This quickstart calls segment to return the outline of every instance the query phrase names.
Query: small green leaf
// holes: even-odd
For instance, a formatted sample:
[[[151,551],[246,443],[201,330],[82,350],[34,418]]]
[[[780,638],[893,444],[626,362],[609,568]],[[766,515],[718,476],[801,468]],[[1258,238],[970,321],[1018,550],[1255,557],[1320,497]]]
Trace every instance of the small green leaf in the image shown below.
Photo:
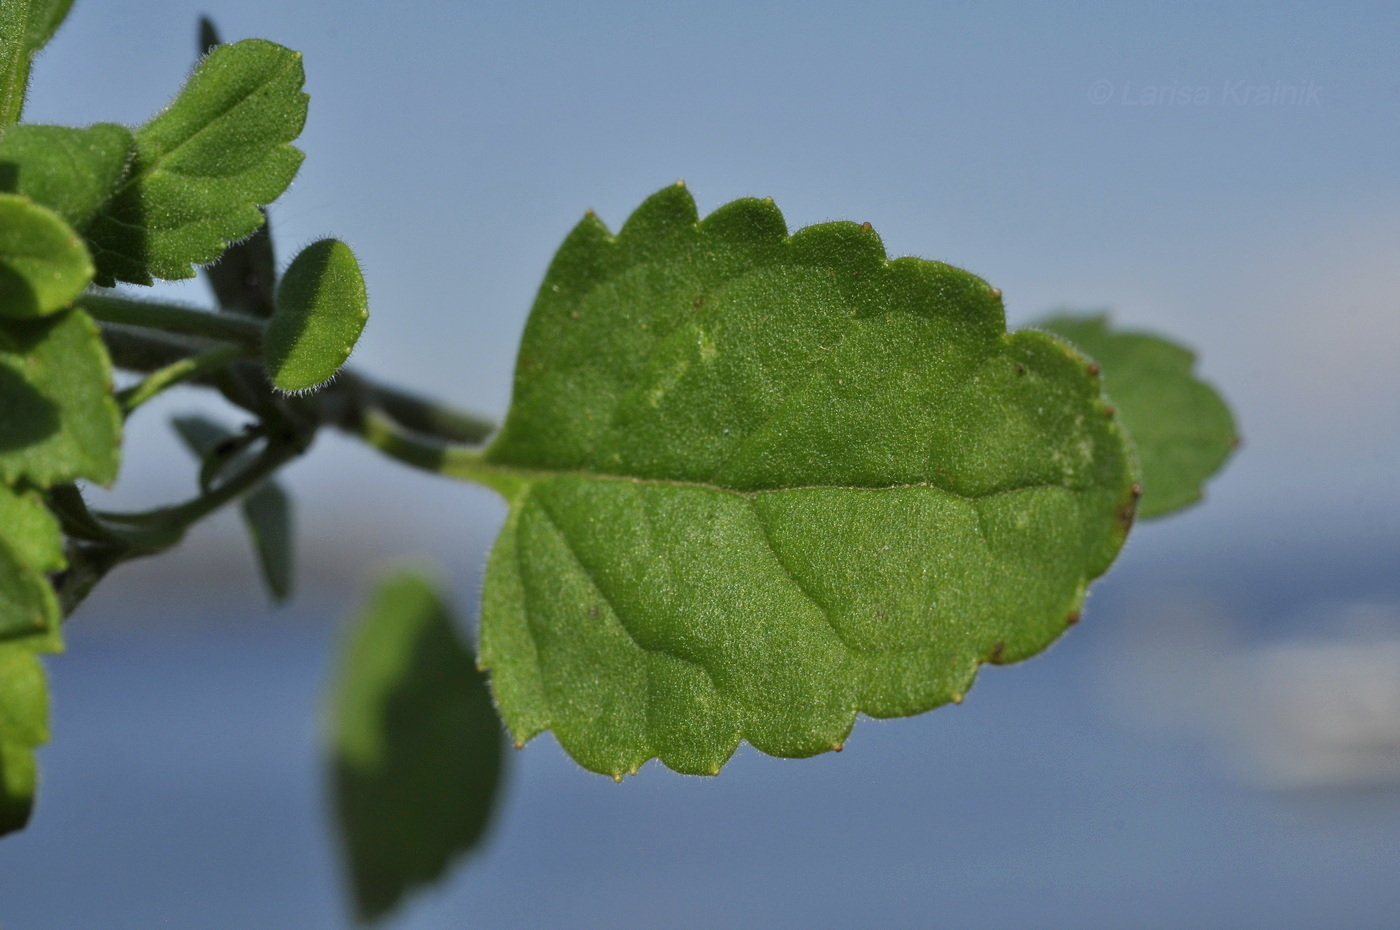
[[[117,124],[101,123],[83,129],[45,125],[19,125],[7,130],[0,140],[0,189],[21,194],[59,214],[68,224],[81,233],[108,202],[121,183],[135,145],[131,130]]]
[[[298,254],[284,274],[277,290],[277,308],[269,323],[264,346],[264,360],[274,387],[288,393],[314,389],[333,377],[348,358],[368,318],[368,300],[364,282],[356,257],[346,244],[334,239],[323,239],[312,244]]]
[[[121,415],[113,395],[111,364],[94,322],[81,310],[70,310],[33,320],[0,320],[0,424],[0,481],[11,483],[25,479],[40,487],[82,478],[106,485],[116,478],[120,455]]]
[[[1042,322],[1038,326],[1069,340],[1102,365],[1105,388],[1123,424],[1135,444],[1142,471],[1143,496],[1139,504],[1139,515],[1147,519],[1166,515],[1202,499],[1204,482],[1220,469],[1238,443],[1237,431],[1228,407],[1215,390],[1192,374],[1196,356],[1184,347],[1149,333],[1113,330],[1106,316],[1057,315]]]
[[[200,55],[207,55],[222,43],[216,26],[208,16],[201,16],[198,23],[197,32],[197,46]]]
[[[268,218],[264,208],[264,221],[252,235],[228,248],[219,260],[204,269],[221,310],[266,318],[273,313],[276,278],[276,265]],[[199,19],[197,44],[202,55],[207,55],[223,43],[214,23],[208,16]]]
[[[56,644],[61,615],[55,593],[45,574],[65,567],[60,527],[35,491],[17,490],[0,482],[0,642],[22,638],[30,639],[32,645],[42,638]]]
[[[292,589],[293,559],[290,498],[276,482],[269,480],[244,497],[240,508],[249,532],[261,574],[272,598],[278,602],[287,601]],[[210,419],[196,415],[174,417],[172,423],[183,442],[202,461],[201,486],[206,489],[218,480],[222,473],[247,458],[248,446],[243,438]]]
[[[293,571],[293,558],[290,498],[275,482],[268,481],[248,495],[241,504],[242,513],[252,539],[263,579],[273,599],[278,602],[286,601],[291,595]]]
[[[300,54],[264,40],[246,40],[218,47],[198,65],[174,103],[136,132],[135,157],[120,188],[86,230],[97,266],[97,283],[109,286],[117,280],[149,285],[153,278],[178,279],[194,276],[192,265],[215,261],[228,245],[254,232],[264,219],[259,207],[273,201],[286,189],[301,163],[302,153],[289,144],[300,133],[306,117],[307,95],[301,90],[304,78]]]
[[[0,317],[26,319],[46,315],[67,307],[84,289],[93,276],[92,261],[80,238],[58,215],[20,195],[0,193]]]
[[[19,120],[28,86],[29,73],[34,57],[52,37],[65,18],[73,0],[0,0],[0,131]]]
[[[188,449],[199,459],[204,460],[235,436],[233,432],[209,418],[198,415],[180,415],[172,418],[172,425]]]
[[[447,607],[431,583],[407,573],[382,582],[351,632],[334,690],[331,748],[337,810],[357,910],[362,919],[374,919],[390,911],[407,892],[439,877],[453,860],[479,844],[490,819],[503,766],[503,736],[482,676],[456,632]]]
[[[32,809],[38,772],[33,751],[48,740],[48,699],[43,667],[37,656],[25,643],[0,641],[0,835],[20,830],[27,824]]]
[[[205,272],[221,310],[264,318],[271,317],[275,307],[276,265],[269,225],[264,210],[264,222],[251,236],[229,247],[218,261],[205,267]]]
[[[832,222],[791,235],[772,201],[740,200],[699,221],[690,194],[677,185],[646,200],[614,237],[591,213],[566,240],[545,277],[523,337],[509,418],[479,464],[464,459],[460,472],[502,490],[511,508],[485,577],[481,650],[502,715],[521,743],[548,727],[583,766],[619,778],[653,757],[682,772],[716,774],[742,738],[773,755],[804,756],[840,748],[859,713],[883,717],[914,714],[963,697],[981,663],[1018,661],[1042,650],[1075,620],[1087,585],[1111,564],[1133,520],[1135,471],[1129,448],[1084,357],[1044,333],[1006,333],[999,292],[974,275],[941,263],[888,257],[870,226]]]

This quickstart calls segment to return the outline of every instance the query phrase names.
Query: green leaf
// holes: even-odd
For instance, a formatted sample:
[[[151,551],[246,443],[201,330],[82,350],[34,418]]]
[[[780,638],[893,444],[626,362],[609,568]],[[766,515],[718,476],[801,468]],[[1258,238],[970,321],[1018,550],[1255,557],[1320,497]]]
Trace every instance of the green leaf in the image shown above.
[[[135,141],[130,130],[117,124],[101,123],[83,129],[45,125],[19,125],[8,130],[0,140],[0,190],[21,194],[59,214],[74,229],[82,232],[106,205],[120,185],[133,152]]]
[[[72,0],[0,0],[0,132],[19,120],[28,86],[29,74],[33,59],[59,28],[72,4]]]
[[[275,307],[276,263],[269,225],[264,210],[264,222],[251,236],[229,247],[218,261],[204,269],[221,310],[264,318],[271,317]]]
[[[252,539],[263,579],[273,599],[278,602],[286,601],[291,595],[293,571],[293,555],[290,498],[275,482],[268,481],[244,498],[240,508]]]
[[[194,276],[192,265],[215,261],[229,244],[253,233],[264,220],[259,207],[273,201],[286,189],[301,163],[302,153],[289,144],[301,132],[306,116],[308,96],[301,90],[304,78],[300,54],[264,40],[247,40],[218,47],[198,65],[174,103],[136,132],[134,158],[120,187],[85,230],[97,265],[97,283],[109,286],[117,280],[149,285],[153,278],[178,279]]]
[[[1122,422],[1135,444],[1142,471],[1143,494],[1138,513],[1146,519],[1169,514],[1202,499],[1204,482],[1220,469],[1238,443],[1236,428],[1227,405],[1214,389],[1193,375],[1195,356],[1190,350],[1153,334],[1111,329],[1107,316],[1057,315],[1041,322],[1039,326],[1070,341],[1103,366],[1105,388]]]
[[[333,238],[315,242],[296,256],[284,274],[277,290],[277,308],[269,323],[264,345],[264,360],[274,386],[285,393],[314,389],[333,377],[351,353],[368,318],[368,302],[364,281],[356,258],[348,245]]]
[[[43,638],[56,648],[61,615],[56,595],[45,574],[65,567],[60,526],[35,491],[19,490],[0,483],[0,642],[26,637],[32,646]]]
[[[31,318],[46,315],[66,307],[84,290],[93,275],[92,262],[81,240],[56,213],[19,195],[0,193],[0,318]]]
[[[113,395],[111,365],[95,323],[80,310],[69,310],[36,320],[0,320],[0,414],[0,481],[10,483],[25,479],[41,487],[82,478],[106,485],[116,478],[120,456],[121,416]]]
[[[590,213],[565,241],[544,280],[523,337],[510,416],[480,464],[464,459],[459,473],[493,485],[509,498],[510,515],[487,565],[481,650],[502,715],[521,743],[548,727],[581,765],[619,778],[653,757],[682,772],[715,774],[742,738],[774,756],[805,756],[841,747],[859,711],[878,718],[914,714],[963,697],[981,663],[1018,661],[1044,649],[1076,618],[1087,584],[1110,566],[1132,521],[1136,473],[1124,434],[1108,413],[1087,359],[1044,333],[1006,333],[999,292],[975,276],[944,264],[909,258],[890,260],[869,224],[830,223],[791,235],[772,201],[737,200],[698,222],[690,194],[678,185],[649,198],[614,237]]]
[[[278,602],[287,600],[292,590],[293,560],[290,498],[275,481],[269,480],[244,497],[241,508],[263,579],[273,599]],[[248,445],[240,435],[205,417],[189,415],[174,417],[172,423],[183,442],[201,461],[201,486],[207,489],[231,466],[246,460]]]
[[[357,909],[362,919],[373,919],[390,911],[408,891],[439,877],[453,860],[480,843],[489,821],[503,767],[503,738],[482,674],[456,632],[447,607],[432,585],[416,575],[402,574],[381,583],[350,635],[335,684],[331,744],[337,810]]]
[[[276,264],[267,213],[263,210],[264,221],[251,236],[229,247],[217,262],[204,268],[221,309],[266,318],[273,313],[276,278]],[[197,42],[201,55],[208,55],[222,43],[214,22],[206,16],[200,16]]]
[[[34,652],[23,643],[0,642],[0,836],[21,829],[27,824],[32,809],[37,779],[34,749],[48,741],[48,700],[43,667]]]

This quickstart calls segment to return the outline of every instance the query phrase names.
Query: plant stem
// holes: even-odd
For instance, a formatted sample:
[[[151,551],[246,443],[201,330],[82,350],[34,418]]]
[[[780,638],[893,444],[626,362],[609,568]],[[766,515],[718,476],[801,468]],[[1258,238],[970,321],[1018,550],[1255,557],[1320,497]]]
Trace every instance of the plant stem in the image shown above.
[[[254,353],[261,352],[264,324],[258,320],[230,313],[216,314],[188,307],[93,294],[80,297],[76,304],[100,322],[147,328],[180,335],[201,337],[236,344]]]
[[[159,526],[183,529],[254,488],[269,477],[278,469],[303,451],[301,447],[287,443],[270,443],[256,459],[222,485],[184,503],[141,512],[129,513],[102,512],[95,515],[101,519],[120,524],[138,526]]]
[[[403,390],[378,383],[366,377],[343,371],[342,376],[332,387],[360,393],[365,403],[377,408],[405,429],[450,443],[481,444],[496,430],[496,425],[485,418],[453,409]]]
[[[117,399],[122,408],[124,416],[128,416],[143,404],[171,387],[188,381],[244,357],[247,353],[242,347],[228,344],[197,355],[181,359],[154,372],[140,382],[120,392]]]
[[[382,453],[405,464],[443,476],[484,484],[510,499],[525,479],[518,471],[493,465],[485,460],[481,448],[443,442],[411,434],[386,415],[371,410],[353,424],[342,426]]]

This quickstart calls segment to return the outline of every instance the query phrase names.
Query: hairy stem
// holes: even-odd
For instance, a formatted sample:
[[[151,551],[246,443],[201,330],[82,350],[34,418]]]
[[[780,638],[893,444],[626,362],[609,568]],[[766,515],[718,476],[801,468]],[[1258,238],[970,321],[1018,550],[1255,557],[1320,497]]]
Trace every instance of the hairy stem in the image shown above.
[[[416,435],[404,429],[391,418],[370,410],[355,423],[342,426],[377,450],[402,463],[447,477],[483,484],[510,498],[523,480],[517,472],[490,464],[484,459],[481,448],[444,442]]]
[[[241,346],[228,345],[212,349],[201,354],[180,359],[154,372],[140,382],[120,392],[117,397],[124,416],[128,416],[143,404],[171,387],[190,381],[244,357],[247,353]]]
[[[301,446],[281,442],[269,444],[249,465],[222,484],[208,492],[183,503],[135,513],[100,512],[96,514],[100,519],[124,525],[176,527],[183,529],[255,488],[285,464],[305,450]]]
[[[260,352],[265,325],[259,320],[230,313],[216,314],[193,308],[103,295],[87,294],[78,299],[77,305],[99,322],[156,330],[179,335],[199,337],[233,343],[255,353]]]

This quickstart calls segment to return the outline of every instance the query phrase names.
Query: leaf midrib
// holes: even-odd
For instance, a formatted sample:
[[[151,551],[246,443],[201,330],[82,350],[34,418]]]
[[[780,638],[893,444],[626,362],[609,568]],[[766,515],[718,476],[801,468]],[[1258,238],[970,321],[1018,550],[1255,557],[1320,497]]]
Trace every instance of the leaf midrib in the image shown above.
[[[745,498],[766,494],[807,491],[831,490],[872,492],[923,489],[939,492],[953,498],[972,503],[1001,495],[1032,490],[1060,490],[1075,494],[1083,493],[1091,489],[1072,487],[1053,482],[1036,481],[995,488],[979,494],[965,494],[929,481],[880,484],[876,485],[812,484],[750,489],[737,488],[701,481],[624,475],[578,469],[531,468],[487,461],[474,450],[466,455],[453,458],[449,452],[448,460],[441,471],[445,474],[480,482],[498,488],[501,479],[525,484],[520,494],[507,494],[508,499],[519,496],[537,482],[559,478],[576,478],[654,486],[696,489],[730,494]]]
[[[286,64],[268,74],[266,78],[246,93],[237,98],[192,133],[182,139],[173,147],[160,153],[149,165],[134,173],[115,191],[111,200],[137,183],[161,172],[183,177],[205,178],[209,175],[182,174],[163,168],[163,164],[249,99],[261,93],[287,70]],[[179,104],[178,96],[167,109],[146,124],[146,129],[157,119]],[[140,148],[141,137],[139,129],[136,135],[138,153]]]

